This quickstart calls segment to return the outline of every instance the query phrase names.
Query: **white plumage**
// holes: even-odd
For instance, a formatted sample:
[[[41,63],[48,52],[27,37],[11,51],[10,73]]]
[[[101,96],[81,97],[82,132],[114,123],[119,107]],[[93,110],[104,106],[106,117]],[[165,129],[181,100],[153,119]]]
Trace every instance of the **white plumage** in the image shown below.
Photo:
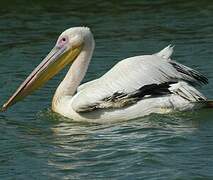
[[[167,82],[176,82],[180,81],[185,80],[192,82],[197,82],[197,80],[190,76],[183,74],[179,72],[169,63],[169,59],[173,49],[168,46],[157,54],[140,56],[133,57],[125,59],[116,64],[113,68],[104,75],[98,79],[94,81],[81,85],[79,91],[74,97],[72,102],[72,106],[75,111],[79,112],[83,109],[94,104],[101,103],[102,100],[113,95],[114,93],[118,92],[122,92],[128,94],[133,92],[146,85],[155,84],[161,84]],[[190,86],[185,83],[184,86]],[[180,86],[174,85],[175,88]]]
[[[57,104],[53,106],[53,110],[75,120],[84,121],[93,121],[97,122],[102,121],[107,121],[124,120],[136,118],[153,113],[165,113],[170,112],[173,110],[188,110],[194,108],[197,104],[194,102],[201,102],[206,100],[206,97],[196,90],[192,85],[199,85],[207,83],[207,79],[198,72],[192,69],[175,62],[170,59],[173,51],[173,46],[168,46],[156,54],[150,55],[137,56],[125,59],[119,62],[103,76],[90,82],[88,82],[79,86],[75,94],[61,97]],[[140,93],[139,89],[143,90],[143,88],[152,85],[156,85],[160,87],[162,84],[168,87],[169,92],[158,96],[152,96],[152,92],[139,98],[134,97],[135,95]],[[90,44],[94,44],[94,42],[90,42]],[[89,47],[85,48],[89,51]],[[79,61],[78,57],[75,61]],[[93,35],[89,33],[91,37]],[[91,59],[87,59],[88,62]]]

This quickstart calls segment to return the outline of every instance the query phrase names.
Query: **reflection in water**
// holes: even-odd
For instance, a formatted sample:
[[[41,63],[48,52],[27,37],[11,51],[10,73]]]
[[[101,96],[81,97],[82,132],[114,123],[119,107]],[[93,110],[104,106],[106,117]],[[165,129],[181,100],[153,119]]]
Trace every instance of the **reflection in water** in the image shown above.
[[[140,163],[151,163],[164,164],[163,156],[170,152],[171,147],[189,141],[188,137],[193,135],[199,127],[195,120],[191,118],[196,118],[196,113],[187,113],[183,114],[173,114],[164,116],[154,115],[140,119],[121,123],[105,124],[76,123],[53,114],[52,118],[54,118],[57,123],[53,126],[51,128],[53,138],[51,143],[58,148],[50,154],[54,157],[48,161],[48,165],[55,168],[60,172],[71,172],[76,173],[76,177],[86,177],[86,174],[79,174],[75,172],[79,170],[93,172],[94,167],[96,172],[101,171],[109,166],[113,166],[115,164],[121,164],[123,169],[129,169],[128,157],[132,156],[135,163],[139,163],[137,157],[140,159]],[[112,172],[122,170],[120,166],[116,169],[111,169]],[[185,150],[176,149],[176,151],[185,152]],[[72,175],[68,173],[66,177],[72,177]],[[46,111],[42,115],[47,116]]]

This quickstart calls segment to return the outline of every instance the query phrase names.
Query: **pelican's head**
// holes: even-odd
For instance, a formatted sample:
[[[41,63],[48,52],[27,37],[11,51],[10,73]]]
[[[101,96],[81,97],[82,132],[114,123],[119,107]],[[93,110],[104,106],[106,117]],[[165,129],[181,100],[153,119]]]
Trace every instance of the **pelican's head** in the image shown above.
[[[55,45],[48,55],[43,60],[32,72],[20,86],[16,91],[3,106],[2,109],[4,111],[10,106],[14,104],[18,101],[22,99],[26,96],[33,92],[35,90],[39,88],[55,75],[62,69],[67,65],[73,62],[80,53],[84,45],[85,41],[86,38],[91,37],[92,37],[92,35],[89,28],[85,27],[76,27],[65,30],[61,35],[60,35]]]

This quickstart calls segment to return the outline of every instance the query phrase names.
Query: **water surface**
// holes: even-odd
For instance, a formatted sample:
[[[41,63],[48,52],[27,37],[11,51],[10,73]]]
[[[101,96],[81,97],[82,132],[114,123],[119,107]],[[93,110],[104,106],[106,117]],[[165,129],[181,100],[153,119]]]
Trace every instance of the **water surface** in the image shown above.
[[[213,179],[213,111],[207,110],[167,115],[153,115],[128,122],[109,124],[76,123],[51,112],[50,107],[54,91],[66,72],[67,68],[52,80],[43,88],[11,108],[8,112],[0,114],[0,179],[118,179]],[[106,2],[97,0],[87,2],[82,0],[74,1],[22,1],[16,2],[0,1],[0,104],[4,103],[17,87],[49,51],[53,46],[59,34],[67,28],[77,26],[89,26],[94,34],[96,42],[96,49],[84,82],[99,77],[121,59],[135,55],[155,53],[169,44],[175,44],[174,59],[204,73],[209,79],[210,84],[200,89],[207,96],[213,99],[213,51],[213,3],[209,1],[168,1],[164,0],[154,1],[143,1],[135,0],[122,2],[110,0]]]

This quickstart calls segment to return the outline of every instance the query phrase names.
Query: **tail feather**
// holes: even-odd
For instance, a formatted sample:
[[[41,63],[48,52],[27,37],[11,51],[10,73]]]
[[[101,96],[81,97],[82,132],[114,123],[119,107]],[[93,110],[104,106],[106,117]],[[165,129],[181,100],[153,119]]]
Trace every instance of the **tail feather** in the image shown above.
[[[213,100],[209,100],[205,101],[205,107],[208,108],[213,108]]]

